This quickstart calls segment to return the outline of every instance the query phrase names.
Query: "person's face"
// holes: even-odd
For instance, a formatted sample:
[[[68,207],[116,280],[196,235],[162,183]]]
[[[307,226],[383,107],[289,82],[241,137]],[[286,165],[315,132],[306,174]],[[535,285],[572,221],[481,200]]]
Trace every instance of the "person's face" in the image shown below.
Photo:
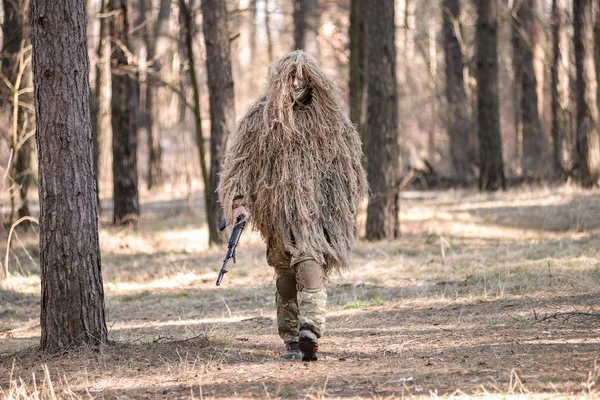
[[[294,89],[297,89],[302,85],[303,79],[294,74],[292,77],[292,85]]]

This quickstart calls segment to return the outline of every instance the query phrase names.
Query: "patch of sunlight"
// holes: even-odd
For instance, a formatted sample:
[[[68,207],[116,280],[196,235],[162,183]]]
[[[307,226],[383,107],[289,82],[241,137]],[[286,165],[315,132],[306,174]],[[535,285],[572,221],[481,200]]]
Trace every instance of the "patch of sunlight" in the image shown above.
[[[600,343],[600,338],[571,339],[552,339],[544,339],[526,340],[520,341],[523,345],[527,344],[534,345],[553,345],[576,344],[596,344]],[[544,335],[551,336],[551,332],[545,331]]]
[[[173,230],[164,232],[160,232],[154,235],[154,240],[160,244],[161,248],[167,248],[173,251],[184,251],[188,253],[200,252],[203,251],[208,250],[208,228],[205,226],[199,229],[181,230]]]
[[[167,276],[148,282],[139,283],[133,282],[106,282],[105,285],[108,292],[122,294],[129,294],[140,291],[154,289],[172,289],[186,287],[199,283],[208,278],[212,278],[212,274],[203,274],[199,275],[188,272],[184,272],[171,276]]]
[[[371,298],[367,300],[359,300],[351,301],[347,303],[343,306],[343,310],[358,309],[371,307],[380,306],[385,304],[388,302],[378,297],[374,297],[376,298]]]
[[[118,231],[101,229],[99,233],[100,247],[102,251],[106,251],[117,254],[134,254],[138,253],[145,254],[151,254],[156,251],[150,237],[140,234],[128,234],[124,231]]]
[[[0,282],[0,288],[19,293],[26,294],[32,294],[39,295],[40,291],[40,277],[37,275],[11,275],[5,280]]]
[[[536,192],[535,194],[529,193],[507,193],[491,201],[486,202],[476,201],[471,202],[467,201],[457,204],[454,208],[458,210],[465,210],[504,207],[538,207],[552,205],[564,205],[570,203],[574,198],[572,194],[558,193],[554,194],[541,192]]]
[[[198,326],[208,324],[230,323],[244,321],[255,317],[249,316],[241,316],[237,314],[225,317],[212,318],[200,317],[193,319],[183,319],[163,321],[146,321],[137,323],[127,322],[121,322],[115,321],[111,326],[111,332],[125,331],[135,329],[139,329],[151,327],[155,328],[166,327],[175,327],[184,326],[182,327]]]

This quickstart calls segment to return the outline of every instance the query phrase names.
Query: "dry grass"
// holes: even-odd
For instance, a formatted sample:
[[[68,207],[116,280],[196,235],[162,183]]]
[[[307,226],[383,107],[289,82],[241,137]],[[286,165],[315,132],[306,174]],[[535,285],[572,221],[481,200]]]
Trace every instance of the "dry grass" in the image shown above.
[[[311,364],[285,362],[278,357],[282,347],[276,333],[273,274],[264,259],[264,247],[257,235],[244,233],[237,261],[219,289],[213,285],[224,251],[205,248],[206,230],[201,217],[189,217],[186,202],[159,198],[145,199],[140,232],[130,233],[108,227],[108,220],[102,220],[101,242],[110,343],[99,350],[85,349],[58,354],[39,353],[39,267],[37,263],[37,235],[19,230],[10,255],[12,276],[0,286],[0,399],[103,398],[108,399],[183,398],[369,398],[382,399],[404,397],[599,398],[600,311],[599,306],[600,193],[565,188],[529,189],[491,195],[472,193],[405,193],[402,206],[402,239],[383,243],[359,242],[350,272],[329,282],[329,321],[321,361]]]

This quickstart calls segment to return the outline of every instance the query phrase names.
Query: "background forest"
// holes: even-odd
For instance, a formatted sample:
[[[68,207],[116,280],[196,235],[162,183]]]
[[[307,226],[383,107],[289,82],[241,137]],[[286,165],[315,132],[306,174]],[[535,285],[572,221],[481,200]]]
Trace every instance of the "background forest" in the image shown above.
[[[391,104],[388,99],[365,95],[369,72],[376,71],[382,56],[366,38],[365,26],[382,26],[381,34],[394,44],[394,72],[377,78],[397,90],[385,94],[397,102],[396,123],[400,147],[391,150],[400,162],[392,167],[402,185],[424,188],[475,186],[488,190],[524,182],[555,182],[573,179],[585,186],[598,184],[600,155],[598,126],[600,57],[600,8],[595,1],[535,0],[512,0],[493,2],[492,11],[468,1],[396,1],[396,8],[376,10],[371,25],[368,1],[316,1],[241,0],[227,3],[227,16],[215,16],[226,24],[234,91],[224,103],[214,95],[229,120],[236,121],[263,90],[271,61],[298,47],[312,52],[343,91],[346,109],[359,129],[368,117],[368,104]],[[211,77],[206,35],[217,26],[202,25],[202,11],[198,1],[87,1],[91,96],[99,193],[101,199],[115,198],[114,222],[139,211],[136,204],[119,206],[137,192],[183,190],[190,197],[218,172],[218,163],[210,165],[210,158],[223,154],[209,143],[225,139],[233,121],[221,131],[211,131],[210,83],[227,78],[227,68],[215,67]],[[5,170],[3,216],[9,227],[18,217],[31,214],[27,203],[36,201],[37,162],[34,143],[35,128],[32,89],[28,0],[3,0],[2,96],[0,164]],[[478,35],[478,14],[488,13],[497,38],[485,43],[485,33]],[[367,139],[383,129],[375,126],[364,140],[367,159],[375,164],[382,145]],[[482,70],[481,79],[477,75],[478,56],[497,59],[497,72]],[[131,119],[124,131],[113,132],[124,116]],[[112,23],[122,6],[125,26]],[[209,199],[207,213],[219,214],[218,205]],[[493,101],[490,118],[487,109],[478,117],[479,107]],[[121,190],[120,181],[140,182]],[[389,23],[381,16],[394,14]],[[376,166],[371,175],[384,171]],[[482,51],[477,53],[478,37]],[[210,240],[218,240],[213,231]]]

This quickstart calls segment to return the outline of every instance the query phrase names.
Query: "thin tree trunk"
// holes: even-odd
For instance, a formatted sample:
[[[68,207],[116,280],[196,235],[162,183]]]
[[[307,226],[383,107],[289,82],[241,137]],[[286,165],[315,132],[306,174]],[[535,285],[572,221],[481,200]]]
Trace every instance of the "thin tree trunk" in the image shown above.
[[[365,119],[363,125],[363,133],[367,173],[372,196],[367,211],[366,238],[370,240],[391,239],[398,235],[398,195],[399,153],[398,130],[398,98],[396,74],[396,60],[394,10],[394,0],[371,0],[365,16],[366,31],[365,44],[365,81]]]
[[[98,230],[92,148],[92,131],[89,106],[89,61],[86,38],[86,18],[83,2],[72,0],[57,2],[50,0],[33,0],[31,4],[34,79],[37,122],[37,144],[39,155],[40,238],[41,288],[41,348],[45,351],[83,345],[96,345],[106,343],[107,337]]]
[[[130,66],[124,50],[129,48],[129,18],[126,0],[109,0],[109,10],[113,15],[110,20],[110,29],[113,45],[111,56],[112,76],[112,95],[111,108],[112,112],[113,154],[114,210],[113,223],[117,225],[126,225],[136,227],[140,212],[138,194],[136,109],[137,105],[135,95],[138,85],[131,76]]]
[[[551,132],[553,140],[553,161],[555,170],[564,175],[566,170],[563,160],[564,142],[566,137],[565,128],[561,107],[560,93],[559,88],[561,84],[559,70],[561,62],[560,40],[562,24],[562,20],[558,2],[558,0],[552,0],[551,16],[552,56],[550,65],[551,85],[551,111],[552,115]]]
[[[516,106],[518,118],[521,124],[522,132],[522,175],[529,178],[538,179],[548,176],[549,171],[548,142],[544,133],[539,113],[538,88],[535,68],[534,51],[538,45],[539,35],[539,27],[535,20],[536,10],[536,0],[525,0],[515,4],[519,8],[513,11],[513,17],[516,11],[516,17],[514,21],[514,46],[515,70],[515,86],[520,89],[520,102]]]
[[[600,129],[600,110],[600,4],[597,3],[596,10],[595,18],[594,37],[594,58],[595,62],[596,82],[596,98],[597,112],[596,116],[597,128]]]
[[[404,46],[405,58],[409,60],[412,59],[412,55],[411,50],[409,47],[409,35],[410,31],[409,20],[409,14],[410,0],[405,0],[405,6],[403,18],[404,38]]]
[[[250,28],[250,48],[251,60],[254,60],[257,53],[256,48],[257,50],[257,0],[250,0],[249,8]],[[253,88],[257,85],[254,82],[252,86]]]
[[[9,90],[4,83],[0,84],[5,92],[4,100],[11,99],[10,104],[11,115],[10,119],[11,133],[12,138],[11,149],[13,153],[9,167],[11,211],[10,216],[10,225],[15,221],[16,196],[18,192],[22,204],[18,210],[18,216],[30,215],[28,204],[28,191],[31,181],[31,156],[33,140],[32,136],[23,142],[30,128],[27,124],[31,118],[28,111],[19,105],[19,103],[33,104],[33,99],[30,93],[18,93],[23,89],[31,86],[31,69],[28,64],[29,54],[27,49],[29,40],[23,33],[27,25],[26,18],[29,12],[28,2],[23,2],[15,0],[3,0],[4,20],[2,26],[3,48],[3,56],[1,62],[2,74],[13,87]]]
[[[101,0],[100,16],[100,34],[97,51],[96,74],[96,100],[93,102],[96,108],[94,121],[94,167],[97,185],[98,212],[101,213],[100,190],[100,182],[107,173],[110,153],[108,146],[111,140],[112,133],[111,110],[112,84],[110,60],[110,27],[107,15],[108,11],[108,4],[109,0]]]
[[[476,3],[478,16],[476,37],[478,97],[478,133],[480,158],[479,189],[483,191],[492,191],[505,188],[505,181],[500,130],[498,88],[498,58],[497,47],[498,41],[497,30],[498,6],[496,0],[477,0]]]
[[[430,20],[427,27],[428,37],[428,58],[430,101],[429,105],[430,107],[431,115],[428,136],[428,157],[431,161],[435,157],[436,145],[435,139],[437,115],[438,114],[437,107],[437,102],[438,98],[437,93],[437,42],[435,30],[435,24]]]
[[[575,89],[576,111],[576,120],[575,167],[575,174],[581,184],[585,187],[597,185],[600,178],[600,146],[598,129],[592,117],[588,99],[589,75],[587,65],[591,50],[588,40],[592,33],[591,13],[592,9],[590,0],[579,0],[573,2],[573,17],[574,33],[573,37],[575,52],[576,76]]]
[[[200,88],[196,72],[194,51],[193,38],[193,15],[188,5],[185,0],[179,0],[180,10],[182,14],[185,34],[185,45],[189,63],[189,71],[191,84],[193,92],[193,97],[194,113],[196,129],[196,139],[198,146],[199,159],[204,187],[205,209],[206,220],[210,230],[212,218],[210,206],[208,200],[213,194],[210,190],[209,172],[206,160],[205,153],[204,139],[203,135],[202,126],[200,98]],[[209,245],[210,243],[210,233],[209,235]]]
[[[516,159],[519,160],[518,170],[523,174],[523,120],[522,103],[523,105],[523,76],[524,72],[523,57],[523,48],[522,29],[518,20],[517,9],[511,10],[512,34],[512,44],[513,56],[512,60],[513,80],[513,103],[515,111],[514,117],[515,137],[515,146],[514,150]],[[523,1],[512,3],[517,7],[521,6]]]
[[[268,61],[270,65],[274,59],[273,52],[273,46],[271,30],[270,25],[270,13],[269,6],[270,0],[264,0],[265,24],[265,30],[267,43],[267,47]]]
[[[351,0],[350,26],[349,30],[350,54],[350,70],[349,91],[350,113],[351,120],[356,127],[359,133],[361,133],[361,119],[363,95],[364,65],[364,39],[365,30],[364,23],[361,17],[361,10],[365,8],[364,3],[367,0]]]
[[[443,32],[446,68],[446,92],[448,107],[447,129],[450,140],[450,154],[454,175],[462,184],[467,184],[472,178],[468,158],[470,124],[469,105],[465,89],[464,74],[464,58],[458,36],[462,36],[462,29],[460,21],[460,0],[444,0],[442,5],[443,21]]]
[[[153,30],[150,26],[153,12],[151,7],[144,7],[143,11],[146,16],[146,22],[144,35],[147,51],[147,59],[150,64],[147,73],[144,116],[144,119],[147,131],[148,149],[149,154],[148,165],[148,176],[147,185],[149,189],[162,184],[163,180],[162,163],[162,150],[160,144],[160,131],[153,115],[158,115],[157,105],[155,103],[155,98],[160,89],[159,84],[160,81],[159,76],[161,68],[161,64],[157,52],[158,42],[166,36],[166,25],[170,12],[171,0],[161,0],[159,12]]]
[[[318,57],[318,45],[317,41],[319,22],[319,6],[317,0],[294,0],[294,10],[293,14],[294,22],[294,48],[305,50]]]
[[[210,179],[210,197],[206,200],[209,204],[208,223],[210,243],[221,243],[222,239],[217,228],[217,225],[223,214],[214,191],[219,185],[219,175],[228,137],[233,131],[235,126],[234,85],[231,67],[229,37],[227,22],[227,11],[225,2],[218,0],[202,0],[203,26],[206,51],[206,60],[211,120],[211,156]]]

